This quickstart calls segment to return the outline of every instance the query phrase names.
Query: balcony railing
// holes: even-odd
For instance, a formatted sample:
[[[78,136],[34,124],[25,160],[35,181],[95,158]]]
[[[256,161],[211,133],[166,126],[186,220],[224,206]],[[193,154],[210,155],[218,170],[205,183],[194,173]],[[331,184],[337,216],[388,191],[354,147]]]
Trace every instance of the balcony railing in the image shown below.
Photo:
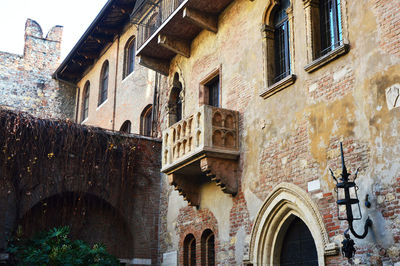
[[[148,12],[144,18],[139,25],[138,30],[138,36],[137,45],[139,49],[156,31],[168,18],[185,0],[159,0]]]
[[[162,171],[167,173],[173,172],[175,168],[201,154],[211,153],[216,157],[235,159],[239,155],[238,132],[238,112],[231,110],[219,108],[207,105],[204,105],[195,113],[173,125],[163,132],[163,149]]]

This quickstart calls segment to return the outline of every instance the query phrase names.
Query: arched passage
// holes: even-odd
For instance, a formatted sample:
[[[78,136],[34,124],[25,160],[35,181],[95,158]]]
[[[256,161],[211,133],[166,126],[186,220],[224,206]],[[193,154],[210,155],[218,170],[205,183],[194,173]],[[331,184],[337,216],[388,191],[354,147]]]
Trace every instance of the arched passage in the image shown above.
[[[294,219],[299,219],[306,227],[310,232],[316,248],[318,265],[325,265],[325,256],[329,254],[337,254],[337,248],[335,243],[329,243],[328,236],[323,221],[322,217],[316,205],[305,191],[293,184],[287,183],[280,183],[267,198],[258,213],[252,230],[250,246],[250,261],[255,265],[279,265],[284,240],[290,226]]]
[[[35,205],[20,219],[18,223],[22,228],[24,234],[29,237],[34,235],[40,231],[47,230],[54,227],[69,226],[71,230],[70,237],[73,239],[81,239],[91,244],[98,243],[103,243],[110,253],[120,258],[132,258],[134,248],[132,235],[124,219],[120,213],[106,201],[92,194],[84,193],[79,193],[67,192],[52,196],[41,201]]]

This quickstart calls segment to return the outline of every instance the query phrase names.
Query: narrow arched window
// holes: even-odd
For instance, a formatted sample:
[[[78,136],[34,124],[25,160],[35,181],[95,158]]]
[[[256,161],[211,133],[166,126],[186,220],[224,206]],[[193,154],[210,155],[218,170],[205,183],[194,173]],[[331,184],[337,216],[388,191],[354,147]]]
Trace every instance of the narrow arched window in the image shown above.
[[[109,65],[108,61],[105,61],[103,64],[100,77],[100,81],[99,98],[98,105],[100,105],[107,99],[108,95],[108,90],[109,72]]]
[[[127,133],[131,133],[131,122],[128,120],[126,120],[122,125],[120,129],[120,132]]]
[[[290,74],[290,62],[289,39],[289,23],[288,16],[286,11],[290,4],[290,0],[281,0],[277,10],[274,16],[274,33],[275,67],[275,75],[274,82],[278,82]]]
[[[124,57],[124,78],[134,71],[135,63],[135,39],[136,38],[132,37],[127,41],[125,48]]]
[[[83,92],[82,107],[81,122],[88,118],[89,105],[90,87],[90,83],[88,80],[85,84]]]
[[[196,264],[196,241],[194,236],[192,235],[194,234],[190,234],[186,236],[184,242],[184,265],[187,266],[195,266]]]
[[[142,112],[141,117],[141,129],[140,133],[145,136],[151,136],[152,134],[152,105],[148,105]]]
[[[203,232],[201,239],[201,253],[202,265],[206,265],[211,266],[215,265],[215,240],[214,233],[209,229],[208,229]]]

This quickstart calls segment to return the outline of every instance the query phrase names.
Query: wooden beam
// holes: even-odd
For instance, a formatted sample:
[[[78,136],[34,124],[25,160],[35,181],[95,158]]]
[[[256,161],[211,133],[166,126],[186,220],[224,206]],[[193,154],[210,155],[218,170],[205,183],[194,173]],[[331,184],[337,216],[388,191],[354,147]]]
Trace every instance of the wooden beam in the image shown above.
[[[89,51],[81,51],[76,54],[79,55],[85,58],[86,59],[96,59],[100,56],[99,55],[94,53],[90,53]]]
[[[169,63],[167,60],[163,60],[140,55],[139,57],[138,55],[139,63],[139,64],[155,71],[163,75],[168,76],[169,74]]]
[[[190,57],[190,43],[186,41],[174,38],[173,37],[160,34],[159,36],[158,34],[158,44],[174,52],[175,53],[179,54],[188,58]]]
[[[202,28],[212,32],[217,33],[218,29],[218,20],[217,16],[204,12],[186,7],[183,11],[183,18]]]

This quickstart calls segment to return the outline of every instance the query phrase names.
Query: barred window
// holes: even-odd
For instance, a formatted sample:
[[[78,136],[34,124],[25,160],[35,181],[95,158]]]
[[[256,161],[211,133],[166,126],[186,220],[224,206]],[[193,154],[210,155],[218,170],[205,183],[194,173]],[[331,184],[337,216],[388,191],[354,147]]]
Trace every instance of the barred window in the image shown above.
[[[289,40],[289,25],[288,16],[286,11],[290,4],[289,0],[281,0],[278,9],[275,14],[274,19],[274,37],[275,59],[275,73],[274,82],[277,82],[284,78],[290,74],[290,63]]]
[[[342,34],[340,0],[320,0],[320,4],[319,8],[320,14],[320,20],[321,42],[321,47],[320,56],[322,56],[333,50],[337,47],[341,45],[343,41]]]

